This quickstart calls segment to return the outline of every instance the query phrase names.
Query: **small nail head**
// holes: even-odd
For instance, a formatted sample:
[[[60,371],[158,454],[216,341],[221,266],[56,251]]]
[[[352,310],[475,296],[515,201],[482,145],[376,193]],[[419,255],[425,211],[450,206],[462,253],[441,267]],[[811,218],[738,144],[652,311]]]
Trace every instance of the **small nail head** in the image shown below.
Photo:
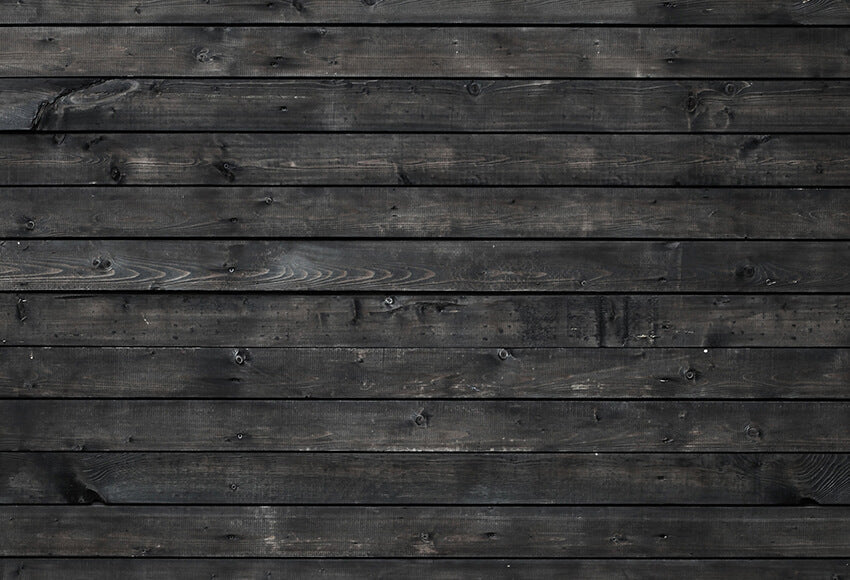
[[[240,365],[244,364],[245,360],[245,356],[240,353],[237,353],[234,358],[236,364]]]
[[[509,352],[505,349],[499,349],[499,350],[497,354],[499,359],[504,360],[506,360],[509,356]]]
[[[244,434],[240,432],[236,434],[236,438],[240,440],[244,438]]]
[[[388,306],[392,306],[395,302],[395,298],[391,296],[387,296],[384,300],[384,304]]]

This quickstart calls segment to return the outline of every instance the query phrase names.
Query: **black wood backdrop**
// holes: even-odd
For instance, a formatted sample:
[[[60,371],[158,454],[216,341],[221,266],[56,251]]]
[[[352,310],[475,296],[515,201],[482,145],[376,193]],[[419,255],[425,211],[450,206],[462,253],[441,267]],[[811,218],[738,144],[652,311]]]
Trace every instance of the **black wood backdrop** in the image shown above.
[[[850,6],[845,0],[3,0],[0,8],[0,433],[0,578],[243,578],[786,578],[839,580],[850,577],[850,108]]]

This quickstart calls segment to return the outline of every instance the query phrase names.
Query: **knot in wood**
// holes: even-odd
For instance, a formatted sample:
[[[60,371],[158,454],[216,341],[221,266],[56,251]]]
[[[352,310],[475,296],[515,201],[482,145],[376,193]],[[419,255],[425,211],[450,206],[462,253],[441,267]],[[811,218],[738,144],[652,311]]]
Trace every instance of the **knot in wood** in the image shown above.
[[[503,349],[499,349],[497,354],[498,358],[502,360],[506,360],[510,355],[508,351],[506,349],[502,348]]]
[[[696,370],[692,368],[688,368],[684,373],[684,378],[685,376],[686,380],[691,381],[695,380],[697,376],[697,374]]]
[[[474,82],[470,82],[466,87],[470,95],[475,96],[480,95],[481,91],[481,87],[478,83]]]

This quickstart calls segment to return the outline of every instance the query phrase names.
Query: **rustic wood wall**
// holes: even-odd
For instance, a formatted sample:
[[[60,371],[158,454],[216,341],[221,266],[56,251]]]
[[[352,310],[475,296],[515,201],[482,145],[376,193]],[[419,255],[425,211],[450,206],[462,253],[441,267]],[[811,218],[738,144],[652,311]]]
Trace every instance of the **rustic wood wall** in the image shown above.
[[[637,579],[661,578],[842,580],[850,577],[850,7],[846,0],[3,0],[0,5],[0,512],[0,579],[326,578]]]

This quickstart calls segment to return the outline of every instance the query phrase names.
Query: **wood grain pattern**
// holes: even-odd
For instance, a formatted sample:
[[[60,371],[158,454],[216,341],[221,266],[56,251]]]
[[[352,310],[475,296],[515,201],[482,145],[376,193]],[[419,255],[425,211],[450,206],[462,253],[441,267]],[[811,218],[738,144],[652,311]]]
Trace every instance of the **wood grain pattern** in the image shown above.
[[[0,400],[0,451],[402,451],[625,452],[650,451],[729,452],[762,451],[785,452],[845,452],[850,446],[850,403],[845,402],[541,401],[321,401]]]
[[[262,2],[239,0],[201,2],[193,0],[113,0],[106,6],[93,0],[29,0],[0,5],[0,20],[9,24],[60,23],[273,23],[367,23],[390,24],[424,23],[447,24],[460,23],[599,24],[694,25],[721,24],[781,24],[808,24],[831,25],[850,24],[850,8],[840,0],[777,0],[754,2],[742,2],[734,0],[690,0],[684,3],[663,3],[651,0],[600,0],[590,3],[573,0],[530,0],[516,1],[466,0],[459,2],[448,0],[383,0],[379,2],[351,0],[300,0],[296,2],[277,0]]]
[[[632,580],[656,580],[659,574],[672,577],[690,577],[705,580],[748,580],[761,574],[772,577],[787,575],[799,580],[821,580],[835,576],[840,577],[850,571],[850,561],[835,559],[761,559],[755,560],[725,559],[721,560],[667,559],[497,559],[416,558],[412,559],[311,559],[306,560],[227,558],[206,559],[128,558],[121,559],[99,558],[48,559],[40,558],[0,558],[0,579],[9,580],[24,578],[30,580],[51,579],[60,573],[66,580],[112,580],[118,577],[130,580],[172,580],[175,576],[195,578],[218,576],[226,578],[237,577],[253,580],[266,580],[271,577],[340,580],[359,577],[389,580],[422,574],[433,580],[455,580],[460,577],[476,580],[515,580],[519,577],[543,580],[560,580],[565,577],[578,577],[588,580],[606,580],[626,575]]]
[[[628,188],[606,187],[587,188],[369,187],[100,187],[4,187],[0,199],[0,236],[24,238],[59,237],[210,237],[233,238],[274,237],[441,237],[494,238],[515,237],[560,238],[789,239],[850,239],[850,189],[786,189]]]
[[[0,555],[25,556],[49,553],[55,556],[194,556],[215,553],[220,557],[269,556],[423,557],[427,556],[552,557],[751,557],[839,557],[846,552],[850,531],[850,516],[846,507],[810,508],[576,507],[370,507],[129,507],[3,506],[0,515],[6,524],[0,530]]]
[[[52,131],[201,131],[410,131],[533,132],[537,131],[670,132],[847,132],[850,128],[850,85],[845,81],[765,81],[523,80],[426,80],[408,79],[358,80],[259,80],[149,79],[0,79],[0,93],[5,102],[0,114],[0,129]]]
[[[358,399],[383,398],[482,398],[579,399],[584,398],[773,399],[850,399],[850,351],[846,349],[666,349],[662,348],[620,349],[482,348],[478,349],[314,348],[144,348],[8,347],[0,348],[0,398],[257,398],[262,399],[335,398]]]
[[[195,133],[165,134],[76,134],[0,134],[0,180],[7,185],[150,185],[154,184],[223,185],[500,185],[725,186],[845,186],[850,180],[850,135],[706,135],[582,134],[271,134],[267,133],[235,134]]]
[[[223,346],[241,348],[268,346],[444,347],[490,347],[494,348],[627,346],[632,347],[850,347],[850,295],[525,295],[383,294],[330,295],[248,294],[43,294],[23,294],[0,294],[0,338],[6,346]]]
[[[850,61],[846,54],[850,31],[844,27],[784,28],[467,27],[340,27],[292,26],[258,27],[142,26],[94,27],[20,26],[6,29],[0,40],[0,70],[3,77],[64,76],[107,77],[123,76],[252,77],[369,77],[534,78],[595,78],[606,77],[647,78],[728,77],[733,70],[736,78],[845,78],[850,76]]]
[[[0,242],[0,291],[39,290],[76,291],[111,290],[189,290],[214,291],[267,290],[282,291],[415,291],[494,292],[572,291],[581,292],[843,292],[850,284],[850,242],[683,242],[433,241],[229,242],[225,241],[46,241]]]
[[[0,503],[13,504],[246,504],[582,504],[795,505],[799,504],[838,505],[850,503],[850,456],[843,454],[555,454],[287,453],[238,453],[0,453]]]

